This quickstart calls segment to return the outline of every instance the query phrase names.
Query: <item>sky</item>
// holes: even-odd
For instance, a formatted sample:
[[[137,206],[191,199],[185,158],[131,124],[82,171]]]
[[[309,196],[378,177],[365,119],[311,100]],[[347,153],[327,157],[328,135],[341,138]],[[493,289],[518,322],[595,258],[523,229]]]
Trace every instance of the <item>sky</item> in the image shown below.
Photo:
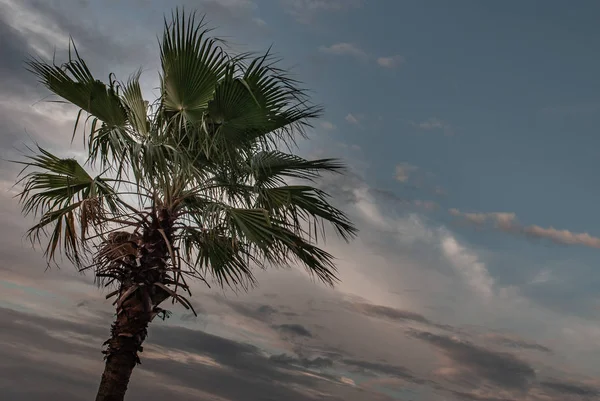
[[[333,290],[313,281],[301,269],[277,269],[256,273],[260,285],[245,294],[196,285],[193,302],[200,315],[196,318],[175,304],[171,319],[152,323],[140,366],[134,372],[127,400],[155,401],[169,396],[180,400],[243,401],[343,401],[552,401],[591,400],[600,397],[600,231],[598,170],[600,96],[599,3],[594,1],[476,1],[320,0],[72,1],[0,0],[0,292],[0,391],[8,400],[87,400],[95,395],[103,364],[100,344],[107,338],[114,311],[90,276],[80,275],[67,265],[46,271],[42,252],[32,248],[23,237],[32,220],[22,217],[14,196],[17,167],[5,160],[21,157],[19,151],[36,142],[64,156],[82,156],[81,136],[70,142],[76,110],[49,100],[22,63],[28,55],[65,60],[69,35],[97,76],[105,80],[112,71],[123,80],[142,66],[142,84],[148,97],[154,96],[158,73],[158,36],[162,31],[162,17],[177,5],[198,10],[235,51],[264,51],[269,47],[327,110],[297,151],[305,157],[340,157],[350,168],[345,176],[325,177],[319,183],[354,220],[361,233],[350,245],[331,235],[324,247],[336,256],[341,281]]]

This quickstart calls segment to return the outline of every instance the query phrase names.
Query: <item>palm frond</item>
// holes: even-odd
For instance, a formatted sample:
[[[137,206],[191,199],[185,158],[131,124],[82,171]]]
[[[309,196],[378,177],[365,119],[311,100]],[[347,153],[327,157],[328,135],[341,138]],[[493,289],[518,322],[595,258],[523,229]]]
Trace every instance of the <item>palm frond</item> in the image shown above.
[[[99,229],[115,215],[119,213],[119,198],[109,182],[100,177],[91,177],[75,159],[61,158],[38,146],[38,154],[28,157],[29,161],[19,163],[25,166],[18,184],[23,184],[23,189],[18,195],[24,215],[33,214],[40,217],[39,222],[27,231],[29,238],[35,242],[40,242],[42,233],[48,234],[48,244],[45,252],[49,261],[53,261],[57,250],[62,249],[70,260],[79,266],[81,261],[79,252],[85,241],[90,228]],[[32,168],[32,172],[26,173],[26,170]]]
[[[143,98],[139,79],[141,75],[141,69],[130,77],[127,83],[123,85],[122,101],[126,108],[128,119],[134,131],[144,137],[147,135],[150,130],[150,123],[148,119],[148,103]]]
[[[259,262],[245,245],[234,238],[223,234],[216,230],[209,230],[198,227],[186,226],[182,230],[178,240],[178,244],[182,251],[182,256],[187,266],[191,267],[194,272],[202,276],[213,276],[220,286],[241,287],[246,288],[255,283],[254,276],[251,269],[251,263],[259,264]]]
[[[165,28],[163,38],[160,46],[162,73],[162,100],[164,109],[167,113],[181,115],[189,122],[200,122],[217,85],[224,75],[227,67],[227,56],[219,45],[219,41],[208,36],[209,30],[205,28],[202,17],[198,22],[195,12],[188,15],[183,11],[176,10],[170,22],[165,19]]]
[[[39,59],[33,58],[27,62],[28,70],[34,74],[42,84],[54,94],[84,111],[89,115],[85,120],[86,124],[91,118],[90,127],[90,132],[87,143],[92,161],[100,158],[104,166],[112,165],[115,160],[120,160],[125,153],[126,146],[133,140],[126,127],[128,120],[127,112],[119,97],[116,82],[112,79],[108,85],[94,78],[86,63],[80,56],[74,44],[71,41],[69,49],[69,58],[67,62],[61,65],[51,64]],[[82,115],[79,111],[73,133],[74,137]]]
[[[340,236],[347,241],[356,235],[357,231],[344,213],[330,204],[328,194],[316,188],[308,186],[298,185],[294,186],[284,186],[269,188],[263,188],[259,190],[255,206],[268,210],[271,216],[275,216],[280,220],[292,222],[297,233],[305,231],[308,225],[309,236],[317,240],[319,232],[325,238],[324,225],[325,221],[332,224]]]
[[[305,180],[313,180],[322,174],[328,172],[340,172],[344,170],[344,165],[336,159],[325,159],[307,160],[295,155],[281,152],[276,151],[265,151],[256,153],[249,161],[249,168],[256,183],[261,186],[281,184],[285,182],[285,178],[295,178]]]
[[[209,245],[202,244],[205,253],[200,252],[196,263],[202,266],[203,271],[208,271],[217,276],[222,284],[238,284],[243,276],[253,283],[251,266],[263,268],[266,264],[280,266],[295,261],[305,266],[309,272],[328,284],[333,284],[336,279],[332,256],[314,245],[309,239],[304,238],[306,233],[302,226],[301,219],[317,218],[330,219],[336,223],[339,231],[348,239],[355,234],[355,230],[342,213],[333,208],[329,209],[325,203],[311,206],[301,202],[315,202],[306,194],[301,194],[294,205],[280,200],[277,205],[271,204],[272,209],[256,207],[252,208],[234,207],[228,204],[201,197],[189,197],[180,205],[181,209],[182,232],[195,232],[197,236],[185,236],[186,250],[200,245],[199,236],[205,234]],[[208,248],[214,247],[220,260],[211,260]],[[284,206],[296,214],[296,221],[283,211]],[[186,254],[192,254],[190,249]]]
[[[310,126],[310,120],[321,115],[322,108],[308,104],[305,92],[299,87],[297,82],[290,79],[272,64],[268,62],[268,53],[263,56],[253,59],[247,67],[243,65],[243,59],[232,64],[216,88],[214,98],[209,102],[208,117],[215,125],[214,140],[238,148],[251,146],[258,143],[264,147],[277,145],[277,140],[288,144],[295,141],[296,136],[304,134],[304,128]]]

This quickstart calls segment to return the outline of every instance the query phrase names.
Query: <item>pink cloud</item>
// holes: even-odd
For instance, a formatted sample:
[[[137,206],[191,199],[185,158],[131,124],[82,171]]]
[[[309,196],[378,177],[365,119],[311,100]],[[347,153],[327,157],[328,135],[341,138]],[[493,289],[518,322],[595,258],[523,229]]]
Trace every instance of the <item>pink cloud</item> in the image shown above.
[[[501,231],[518,234],[533,238],[546,239],[558,244],[569,245],[578,245],[600,249],[600,238],[593,236],[588,233],[577,233],[567,230],[559,230],[552,227],[546,228],[536,225],[524,226],[518,221],[515,213],[503,212],[493,212],[483,213],[463,212],[457,209],[448,209],[451,215],[461,219],[466,222],[480,226],[490,224],[495,228]]]

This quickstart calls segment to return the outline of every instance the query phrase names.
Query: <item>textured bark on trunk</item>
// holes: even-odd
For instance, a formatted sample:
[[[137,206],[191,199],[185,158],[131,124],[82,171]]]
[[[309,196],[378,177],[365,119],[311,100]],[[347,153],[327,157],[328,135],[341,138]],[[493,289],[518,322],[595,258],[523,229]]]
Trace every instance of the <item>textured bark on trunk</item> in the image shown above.
[[[123,401],[133,369],[139,361],[137,352],[142,350],[142,346],[147,334],[147,329],[152,314],[146,311],[143,302],[135,296],[128,300],[126,301],[112,326],[111,337],[107,342],[106,359],[105,369],[102,377],[97,396],[95,401]]]
[[[155,284],[163,285],[167,276],[166,269],[169,250],[165,239],[170,240],[173,221],[166,210],[160,209],[156,215],[152,216],[152,224],[144,230],[142,237],[137,242],[135,254],[130,253],[120,258],[127,267],[128,278],[121,282],[121,288],[116,306],[117,310],[117,317],[111,328],[111,337],[106,342],[106,362],[97,396],[95,401],[123,401],[125,396],[133,369],[140,361],[138,355],[142,350],[142,344],[146,338],[148,325],[160,310],[159,305],[169,297],[169,293]]]

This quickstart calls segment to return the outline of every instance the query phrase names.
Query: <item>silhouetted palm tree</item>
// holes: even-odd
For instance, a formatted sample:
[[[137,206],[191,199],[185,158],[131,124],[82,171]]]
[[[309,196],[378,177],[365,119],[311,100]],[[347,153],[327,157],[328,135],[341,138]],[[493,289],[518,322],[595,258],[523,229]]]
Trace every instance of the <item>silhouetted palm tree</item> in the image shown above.
[[[106,363],[96,401],[122,401],[152,318],[168,314],[160,306],[169,298],[194,311],[185,294],[191,295],[188,280],[212,277],[221,286],[247,287],[254,283],[252,268],[299,263],[324,283],[332,284],[337,280],[332,256],[315,245],[324,234],[324,222],[331,223],[346,241],[357,233],[345,215],[329,203],[327,194],[309,184],[323,172],[335,172],[344,167],[334,159],[307,160],[290,153],[291,146],[321,110],[309,104],[306,93],[265,55],[256,58],[247,54],[231,57],[193,15],[175,12],[167,22],[160,47],[161,66],[159,98],[150,104],[142,98],[138,72],[126,82],[118,82],[111,73],[108,84],[95,79],[73,45],[66,63],[59,65],[32,58],[28,67],[53,94],[80,108],[74,132],[86,113],[85,130],[88,161],[82,166],[76,160],[60,158],[39,146],[25,162],[20,198],[24,214],[35,214],[40,220],[27,232],[35,243],[47,237],[46,255],[50,263],[61,252],[80,270],[92,269],[99,285],[113,288],[107,298],[115,297],[116,317],[104,352]],[[94,166],[102,173],[93,177],[83,166]]]

